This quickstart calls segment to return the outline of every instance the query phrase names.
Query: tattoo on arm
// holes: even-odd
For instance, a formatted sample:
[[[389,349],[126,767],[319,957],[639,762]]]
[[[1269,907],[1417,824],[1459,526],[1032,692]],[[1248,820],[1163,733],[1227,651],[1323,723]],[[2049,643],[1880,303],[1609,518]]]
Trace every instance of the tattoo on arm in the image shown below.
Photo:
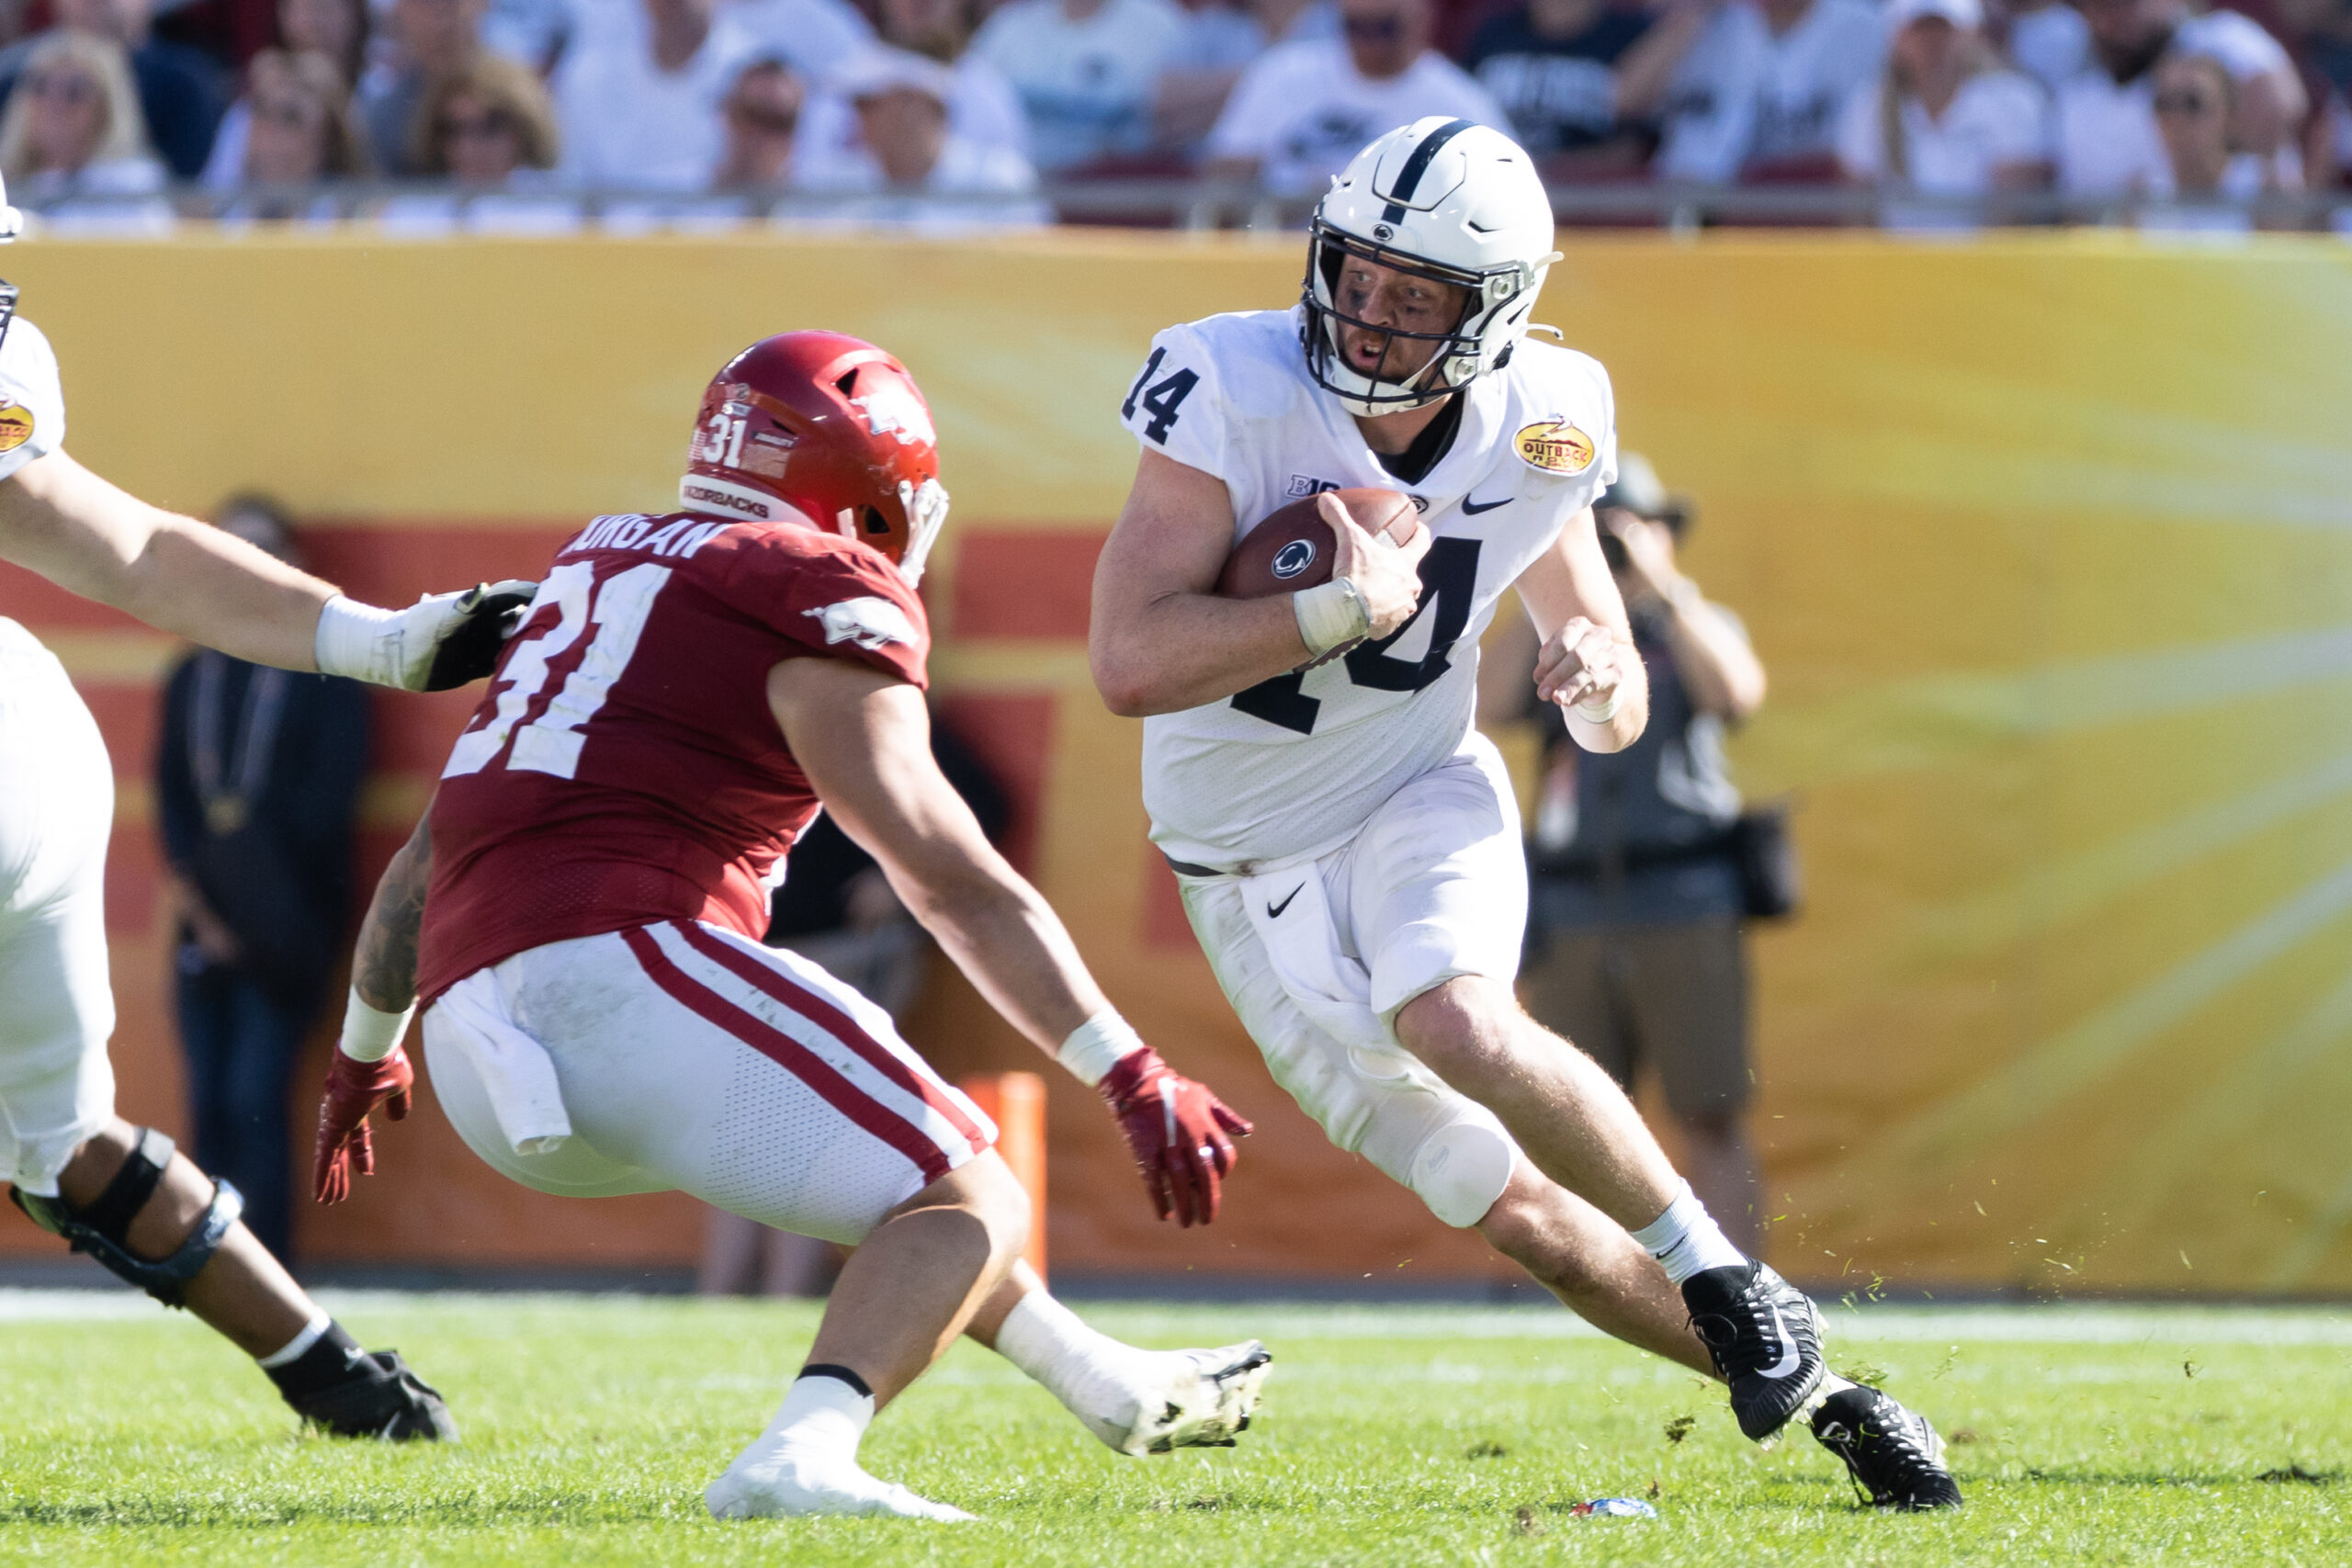
[[[414,1001],[418,937],[431,871],[430,811],[410,840],[394,857],[377,887],[356,944],[353,981],[355,990],[368,1005],[388,1012],[400,1012]]]

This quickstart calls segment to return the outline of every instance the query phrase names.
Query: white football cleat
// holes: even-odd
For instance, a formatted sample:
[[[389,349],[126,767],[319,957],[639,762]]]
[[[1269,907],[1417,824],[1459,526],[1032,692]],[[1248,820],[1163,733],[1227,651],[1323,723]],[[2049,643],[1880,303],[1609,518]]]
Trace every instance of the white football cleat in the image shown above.
[[[1150,1365],[1146,1378],[1125,1393],[1111,1411],[1084,1419],[1088,1428],[1114,1450],[1132,1456],[1168,1452],[1181,1447],[1234,1447],[1236,1435],[1249,1427],[1271,1368],[1271,1353],[1256,1339],[1218,1348],[1146,1353]]]
[[[875,1479],[852,1459],[803,1448],[772,1447],[764,1438],[747,1450],[706,1489],[705,1501],[714,1519],[729,1519],[821,1516],[896,1517],[950,1522],[972,1521],[976,1517],[956,1507],[924,1499],[902,1486]]]

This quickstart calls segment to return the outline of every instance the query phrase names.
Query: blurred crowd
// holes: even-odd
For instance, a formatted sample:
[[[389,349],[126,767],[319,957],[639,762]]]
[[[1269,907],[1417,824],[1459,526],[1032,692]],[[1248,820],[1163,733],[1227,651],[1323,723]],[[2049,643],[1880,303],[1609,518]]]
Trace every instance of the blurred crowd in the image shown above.
[[[2167,224],[2226,228],[2261,221],[2265,197],[2343,189],[2352,167],[2352,0],[0,0],[0,164],[12,197],[54,221],[137,227],[171,221],[173,187],[203,189],[229,220],[324,219],[344,211],[322,184],[364,178],[384,193],[369,209],[394,230],[561,231],[585,222],[584,190],[605,227],[731,222],[749,213],[918,228],[1051,221],[1040,185],[1204,176],[1247,182],[1280,197],[1309,196],[1374,135],[1424,115],[1461,116],[1510,130],[1562,187],[1655,180],[1695,186],[1865,186],[1889,198],[1888,221],[1928,229],[1962,220],[1956,202],[2044,195],[2151,205]]]

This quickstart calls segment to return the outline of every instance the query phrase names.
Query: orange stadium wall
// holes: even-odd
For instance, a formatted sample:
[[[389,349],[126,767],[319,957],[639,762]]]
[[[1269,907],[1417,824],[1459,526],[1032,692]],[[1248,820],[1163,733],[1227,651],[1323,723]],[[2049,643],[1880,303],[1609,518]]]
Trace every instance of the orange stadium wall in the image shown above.
[[[1679,242],[1574,238],[1539,313],[1612,369],[1624,435],[1703,508],[1688,564],[1755,632],[1774,692],[1736,752],[1750,791],[1794,797],[1812,901],[1802,919],[1758,936],[1758,1127],[1781,1265],[1816,1286],[2237,1292],[2352,1290],[2352,248],[2322,241],[2170,249],[2093,237],[1926,246],[1849,237]],[[1110,991],[1161,1047],[1259,1122],[1218,1225],[1182,1235],[1154,1224],[1092,1096],[1053,1077],[1051,1252],[1062,1271],[1419,1282],[1502,1271],[1317,1133],[1273,1087],[1222,1003],[1143,835],[1136,727],[1094,700],[1082,654],[1089,570],[1134,462],[1114,411],[1155,329],[1215,310],[1284,305],[1296,291],[1297,246],[1081,233],[966,244],[734,238],[393,243],[305,235],[17,246],[5,260],[62,359],[76,456],[142,495],[188,510],[261,486],[300,509],[317,568],[377,600],[538,568],[584,515],[667,504],[703,378],[743,342],[785,326],[824,323],[879,340],[907,358],[937,409],[956,516],[931,581],[941,696],[1019,797],[1013,852],[1068,919]],[[679,1197],[567,1204],[497,1180],[458,1144],[428,1103],[380,1142],[384,1169],[346,1210],[301,1217],[302,1253],[316,1261],[670,1270],[693,1260],[699,1216]],[[109,883],[123,1110],[172,1129],[184,1120],[164,987],[148,767],[164,639],[0,568],[0,609],[30,624],[66,660],[106,728],[122,787]],[[365,814],[368,876],[408,829],[469,700],[383,696]],[[1036,1065],[958,978],[937,976],[910,1032],[953,1073]],[[30,1227],[0,1225],[0,1249],[48,1252]]]

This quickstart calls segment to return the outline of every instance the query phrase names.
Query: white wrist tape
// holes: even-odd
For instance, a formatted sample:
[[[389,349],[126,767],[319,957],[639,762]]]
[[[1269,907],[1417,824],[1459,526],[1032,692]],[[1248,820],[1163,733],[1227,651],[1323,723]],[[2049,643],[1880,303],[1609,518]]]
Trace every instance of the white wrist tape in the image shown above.
[[[338,593],[322,608],[314,637],[314,659],[321,672],[344,676],[380,684],[399,684],[401,638],[394,626],[402,613],[369,605]]]
[[[387,1056],[402,1042],[415,1011],[414,1002],[398,1013],[386,1012],[365,1002],[355,988],[349,996],[339,1044],[341,1052],[357,1061],[375,1062]]]
[[[1610,723],[1618,713],[1623,705],[1623,689],[1620,687],[1612,691],[1605,701],[1597,703],[1589,701],[1576,704],[1573,710],[1576,716],[1590,723],[1598,725]]]
[[[1097,1085],[1119,1062],[1147,1045],[1139,1034],[1114,1010],[1107,1009],[1086,1021],[1068,1036],[1057,1052],[1057,1059],[1079,1079],[1091,1086]]]
[[[1360,640],[1368,635],[1371,623],[1368,604],[1360,590],[1349,579],[1340,578],[1293,595],[1293,604],[1301,636],[1310,653],[1318,658],[1344,645]]]

